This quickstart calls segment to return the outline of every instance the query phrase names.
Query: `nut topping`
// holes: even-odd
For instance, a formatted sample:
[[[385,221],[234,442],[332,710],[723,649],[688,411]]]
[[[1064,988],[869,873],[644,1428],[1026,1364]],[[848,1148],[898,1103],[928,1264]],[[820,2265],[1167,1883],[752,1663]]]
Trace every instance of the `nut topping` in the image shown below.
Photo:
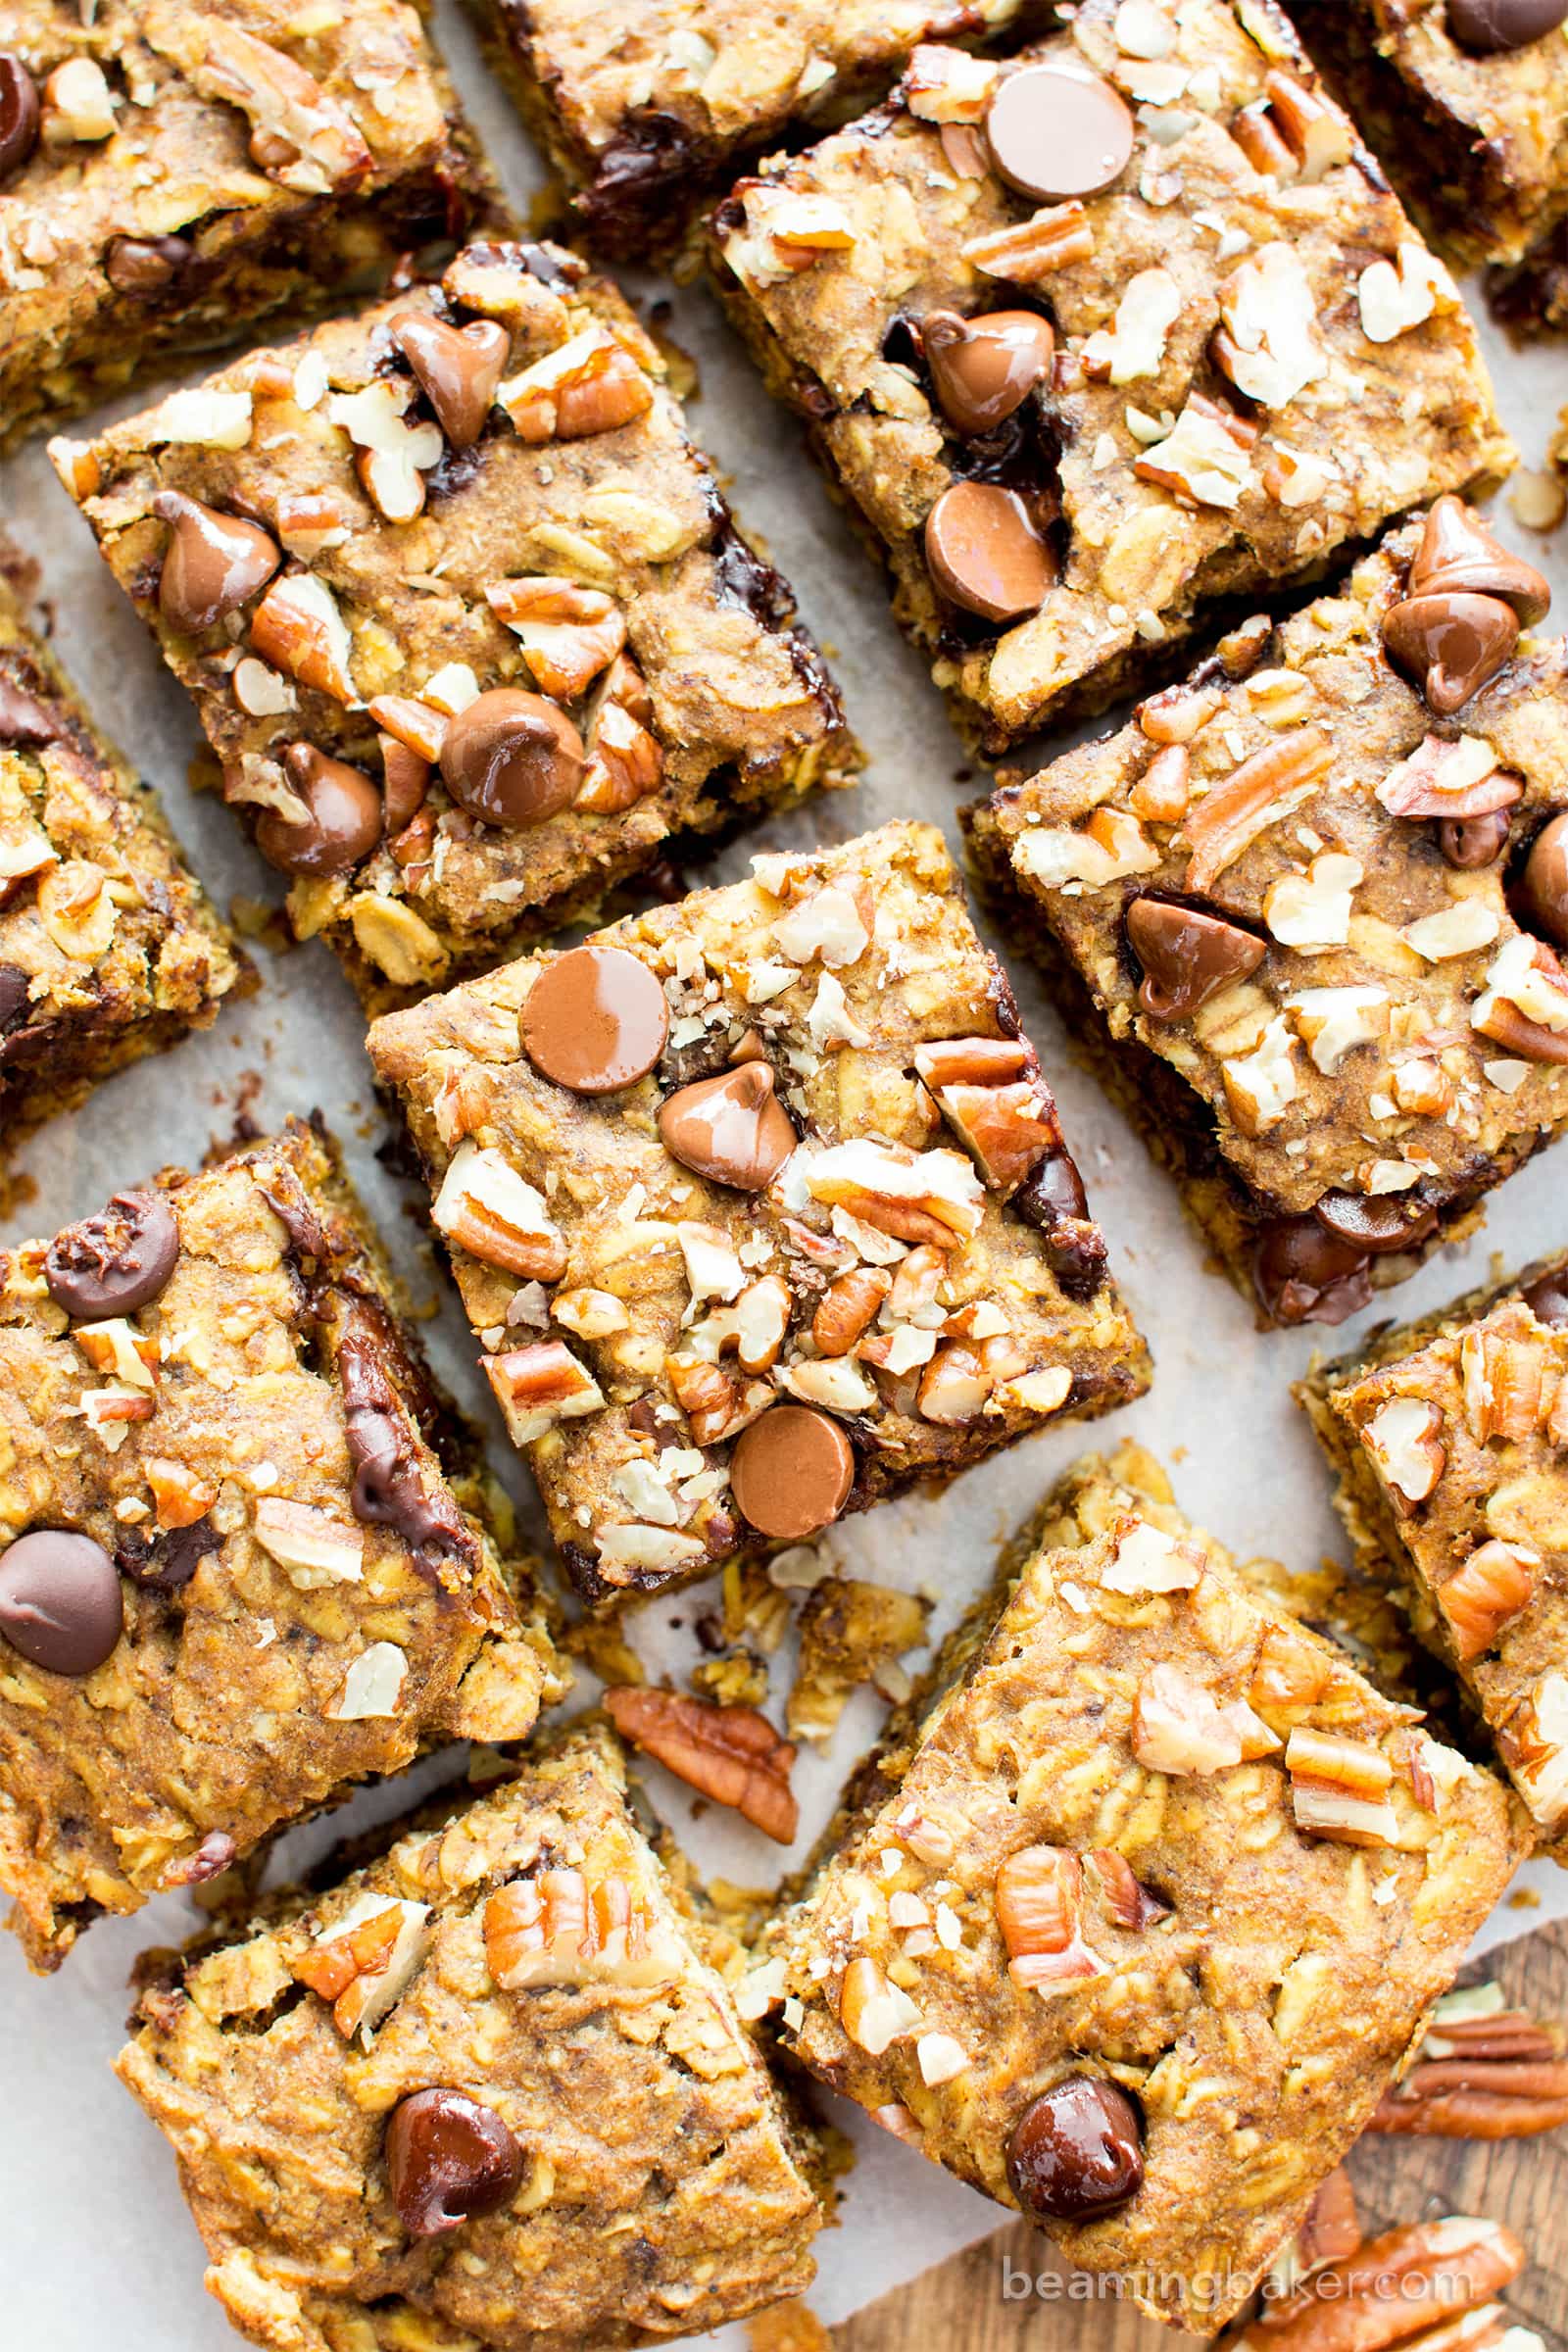
[[[864,1954],[851,1962],[845,1973],[839,1999],[839,2020],[848,2038],[873,2058],[882,2056],[896,2041],[908,2038],[921,2025],[920,2013],[907,1994],[892,1984],[876,1962]]]
[[[1036,2221],[1087,2221],[1111,2212],[1130,2201],[1144,2181],[1143,2124],[1133,2101],[1116,2083],[1078,2074],[1056,2083],[1026,2107],[1008,2135],[1005,2155],[1008,2185],[1021,2210]]]
[[[282,560],[281,551],[261,526],[221,513],[180,492],[164,489],[152,501],[153,513],[173,526],[159,579],[159,607],[166,620],[183,634],[208,629],[226,614],[239,609],[272,577]]]
[[[352,647],[349,632],[330,591],[313,573],[297,572],[274,579],[252,616],[249,641],[263,661],[346,706],[355,699],[351,670]]]
[[[1079,1856],[1065,1848],[1040,1844],[1010,1855],[997,1875],[995,1897],[999,1924],[1009,1958],[1008,1976],[1016,1985],[1037,1989],[1079,1982],[1108,1973],[1107,1964],[1086,1946],[1080,1935],[1083,1870]]]
[[[1396,1396],[1381,1407],[1360,1434],[1384,1487],[1401,1514],[1428,1498],[1441,1479],[1446,1460],[1446,1450],[1440,1437],[1445,1423],[1437,1405],[1419,1396]]]
[[[639,957],[619,948],[583,946],[559,957],[539,972],[520,1010],[519,1025],[522,1047],[541,1075],[576,1093],[595,1096],[629,1087],[655,1067],[664,1049],[668,1030],[667,1004],[657,976]]]
[[[747,1706],[723,1706],[671,1691],[644,1687],[616,1687],[606,1690],[604,1704],[620,1735],[714,1801],[732,1808],[781,1845],[793,1842],[798,1827],[798,1804],[789,1784],[797,1748],[777,1735],[763,1717]]]
[[[510,335],[495,321],[476,320],[461,328],[425,314],[406,312],[391,319],[389,333],[409,362],[452,450],[467,450],[481,436],[510,353]]]
[[[672,1157],[709,1181],[752,1194],[765,1189],[794,1151],[798,1139],[788,1113],[776,1098],[774,1074],[768,1062],[752,1061],[676,1091],[662,1106],[657,1119],[661,1138]]]
[[[1543,2027],[1522,2011],[1505,2009],[1500,1987],[1492,1984],[1461,1990],[1439,2002],[1413,2067],[1382,2099],[1367,2129],[1376,2132],[1493,2139],[1530,2135],[1568,2124],[1568,2070],[1562,2027]]]
[[[998,79],[983,121],[984,140],[1000,175],[1014,189],[1038,202],[1095,196],[1112,185],[1130,162],[1137,134],[1132,114],[1117,91],[1101,77],[1054,65],[1030,65]]]
[[[986,434],[1014,414],[1037,384],[1050,379],[1054,350],[1054,334],[1049,320],[1031,312],[1001,311],[966,319],[954,311],[938,310],[927,315],[920,326],[921,345],[943,415],[964,435]]]
[[[1128,936],[1145,973],[1139,991],[1139,1005],[1152,1018],[1164,1021],[1185,1020],[1227,986],[1250,976],[1263,959],[1266,945],[1255,936],[1200,909],[1144,897],[1129,904],[1126,916]]]
[[[507,831],[537,827],[571,805],[583,776],[584,751],[580,734],[565,713],[539,695],[499,687],[482,693],[449,721],[439,755],[442,776],[454,800],[473,816]]]
[[[587,1876],[579,1869],[551,1869],[507,1883],[487,1898],[482,1925],[487,1966],[497,1984],[509,1992],[546,1984],[579,1985],[597,1981],[641,1988],[667,1982],[681,1970],[678,1946],[635,1885],[620,1875]]]
[[[1308,725],[1249,758],[1188,810],[1183,827],[1191,854],[1184,886],[1196,894],[1209,891],[1221,872],[1236,860],[1258,835],[1305,799],[1326,776],[1333,763],[1333,747],[1323,730]]]
[[[524,2155],[504,2121],[491,2109],[453,2087],[429,2087],[403,2098],[394,2109],[387,2129],[385,2152],[389,2184],[398,2215],[410,2236],[419,2241],[449,2232],[469,2219],[492,2213],[510,2204],[522,2180]]]
[[[262,171],[283,187],[307,196],[321,196],[352,186],[372,171],[374,157],[350,115],[292,58],[224,17],[173,6],[171,0],[164,0],[147,12],[143,35],[154,49],[172,60],[200,96],[238,108],[251,122],[250,154]]]
[[[999,624],[1037,611],[1059,574],[1055,556],[1036,527],[1023,498],[1016,492],[988,482],[957,480],[941,494],[927,515],[924,538],[926,560],[938,587],[956,606]]]
[[[257,846],[270,863],[288,874],[324,875],[350,872],[371,854],[383,835],[383,804],[380,790],[364,771],[324,754],[306,741],[290,744],[283,756],[283,766],[306,813],[300,822],[282,809],[267,809],[256,826]]]
[[[1397,1841],[1397,1820],[1387,1794],[1393,1783],[1393,1768],[1378,1749],[1364,1742],[1296,1727],[1291,1733],[1285,1748],[1296,1823],[1301,1831],[1358,1845],[1388,1845]]]
[[[811,1337],[821,1355],[833,1358],[850,1352],[874,1320],[892,1286],[892,1276],[884,1269],[858,1267],[834,1279],[815,1309],[811,1326]]]
[[[564,1237],[552,1219],[541,1195],[514,1170],[500,1152],[464,1143],[449,1165],[432,1208],[433,1223],[458,1248],[523,1280],[556,1281],[564,1269],[566,1254]]]
[[[535,678],[543,692],[562,701],[575,700],[620,653],[627,637],[624,616],[612,596],[544,575],[501,580],[486,589],[486,600],[499,618],[519,636]]]
[[[735,1445],[728,1469],[736,1505],[750,1526],[772,1541],[798,1544],[839,1518],[854,1487],[856,1472],[855,1453],[841,1426],[824,1412],[800,1404],[776,1404],[744,1430]]]

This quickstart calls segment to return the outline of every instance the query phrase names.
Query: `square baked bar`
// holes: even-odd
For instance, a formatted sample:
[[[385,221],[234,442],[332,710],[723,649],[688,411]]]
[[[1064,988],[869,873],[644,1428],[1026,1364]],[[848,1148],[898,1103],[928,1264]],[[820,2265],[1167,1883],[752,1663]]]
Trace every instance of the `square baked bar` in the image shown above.
[[[0,0],[0,447],[120,392],[137,375],[181,351],[209,350],[266,316],[376,291],[426,247],[450,245],[491,212],[494,198],[417,8],[388,0],[335,0],[330,8],[292,9],[279,0],[220,0],[205,7],[169,0],[101,0],[79,9],[51,0]]]
[[[1338,1505],[1366,1573],[1394,1590],[1417,1632],[1455,1672],[1482,1717],[1551,1858],[1568,1867],[1568,1258],[1536,1265],[1506,1289],[1473,1295],[1416,1324],[1377,1335],[1365,1351],[1317,1371],[1297,1393],[1339,1478]]]
[[[895,614],[926,656],[960,726],[991,753],[1070,710],[1101,709],[1170,659],[1215,598],[1280,587],[1437,494],[1501,475],[1512,461],[1469,322],[1446,271],[1427,251],[1269,0],[1085,0],[1062,34],[999,67],[945,47],[923,46],[887,107],[740,185],[714,218],[711,248],[721,289],[774,390],[808,417],[813,444],[893,581]]]
[[[611,10],[587,0],[469,0],[494,67],[573,197],[575,210],[600,248],[640,260],[679,239],[703,191],[728,183],[741,164],[791,131],[841,121],[883,95],[920,41],[993,37],[1011,25],[1050,17],[1048,0],[806,0],[786,11],[760,12],[742,0],[616,0]]]
[[[185,864],[153,795],[94,726],[46,646],[30,627],[18,591],[25,569],[0,540],[0,1159],[53,1111],[77,1107],[100,1078],[213,1022],[221,999],[254,986],[253,969]]]
[[[1435,1248],[1470,1229],[1486,1194],[1568,1123],[1568,984],[1557,952],[1568,947],[1568,651],[1529,632],[1548,604],[1546,582],[1451,497],[1363,560],[1339,594],[1321,596],[1274,629],[1261,618],[1237,633],[1184,684],[1153,696],[1116,735],[1068,754],[967,812],[972,847],[1078,1011],[1104,1082],[1180,1183],[1190,1214],[1265,1322],[1343,1321]]]
[[[136,2035],[118,2061],[121,2076],[169,2138],[211,2261],[207,2283],[242,2333],[286,2352],[579,2352],[649,2343],[711,2328],[809,2285],[827,2171],[818,2142],[770,2079],[735,2009],[739,1950],[682,1893],[634,1823],[617,1747],[591,1730],[543,1749],[504,1786],[443,1821],[428,1818],[324,1895],[295,1899],[229,1947],[201,1954],[142,1996]]]
[[[625,920],[566,954],[536,956],[373,1025],[368,1047],[379,1077],[399,1095],[435,1194],[434,1214],[513,1438],[526,1450],[571,1577],[591,1600],[709,1573],[737,1552],[791,1543],[918,1482],[942,1480],[1052,1417],[1100,1413],[1143,1392],[1149,1356],[1117,1294],[1046,1082],[1000,965],[976,939],[946,846],[934,828],[906,821],[826,853],[754,858],[752,879]]]
[[[1518,263],[1529,246],[1568,213],[1568,9],[1563,0],[1285,0],[1301,37],[1385,165],[1409,208],[1435,241],[1458,264]]]
[[[324,1139],[297,1126],[198,1175],[170,1171],[52,1238],[0,1250],[0,1874],[29,1962],[50,1970],[95,1915],[133,1912],[153,1893],[212,1878],[279,1825],[318,1809],[359,1779],[394,1772],[440,1739],[520,1739],[564,1684],[520,1565],[501,1562],[482,1508],[475,1454],[430,1381],[372,1237]]]
[[[779,577],[739,537],[710,468],[689,440],[661,356],[615,289],[564,250],[521,242],[468,247],[442,279],[232,367],[86,444],[54,443],[55,461],[197,711],[259,847],[291,880],[289,914],[299,935],[324,934],[375,1008],[471,971],[593,908],[604,892],[679,840],[844,778],[853,759],[834,689]]]
[[[1300,1625],[1174,1507],[1158,1465],[1127,1453],[1079,1463],[1003,1558],[999,1582],[859,1773],[804,1895],[769,1931],[746,2006],[777,2005],[784,2049],[909,2144],[1050,2230],[1075,2265],[1125,2276],[1134,2300],[1159,2318],[1208,2333],[1235,2311],[1364,2125],[1528,1843],[1506,1790],[1373,1690],[1336,1646]]]

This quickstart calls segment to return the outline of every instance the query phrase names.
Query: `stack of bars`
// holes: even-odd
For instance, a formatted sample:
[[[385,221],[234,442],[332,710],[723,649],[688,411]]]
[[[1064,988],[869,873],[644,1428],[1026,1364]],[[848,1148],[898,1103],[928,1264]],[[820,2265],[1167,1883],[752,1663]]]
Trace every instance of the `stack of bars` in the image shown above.
[[[318,1115],[125,1183],[99,1211],[0,1250],[0,1881],[30,1966],[55,1971],[92,1921],[201,1887],[208,1931],[143,1961],[121,2077],[171,2142],[226,2316],[270,2352],[607,2352],[716,2328],[803,2294],[844,2164],[815,2086],[1050,2234],[1154,2318],[1294,2352],[1379,2352],[1352,2321],[1381,2278],[1420,2276],[1410,2352],[1541,2352],[1496,2298],[1525,2256],[1495,2224],[1450,2220],[1362,2247],[1338,2167],[1364,2132],[1542,2130],[1568,2121],[1568,2039],[1450,1988],[1521,1859],[1568,1860],[1568,1257],[1313,1368],[1297,1392],[1336,1471],[1354,1574],[1239,1560],[1182,1514],[1160,1465],[1132,1442],[1066,1471],[918,1681],[883,1671],[922,1638],[924,1604],[811,1565],[825,1533],[1052,1427],[1135,1403],[1153,1375],[1040,1055],[937,827],[904,816],[689,891],[676,858],[854,782],[863,757],[789,585],[743,535],[680,406],[681,365],[575,245],[708,270],[771,389],[797,411],[968,745],[1017,761],[961,817],[975,877],[1263,1328],[1346,1321],[1478,1224],[1486,1198],[1568,1121],[1568,651],[1543,633],[1550,588],[1474,507],[1516,464],[1450,263],[1485,266],[1495,311],[1522,334],[1568,325],[1568,0],[902,0],[760,12],[718,0],[615,37],[575,0],[477,0],[488,55],[564,181],[562,240],[518,233],[416,7],[0,0],[0,450],[224,339],[239,356],[48,455],[205,731],[227,805],[287,886],[286,926],[342,963],[505,1431],[535,1482],[564,1592],[523,1544],[484,1440],[431,1374],[410,1293]],[[258,984],[145,787],[87,717],[29,616],[29,567],[0,559],[0,1153]],[[783,1847],[797,1845],[796,1747],[717,1670],[654,1688],[629,1643],[637,1605],[718,1577],[738,1617],[810,1587],[790,1731],[825,1739],[849,1689],[881,1673],[890,1718],[775,1897],[706,1889],[628,1778],[637,1749]],[[456,1740],[475,1743],[429,1799],[295,1886],[258,1892],[270,1839]],[[1029,738],[1136,694],[1114,732],[1036,760]],[[574,1690],[572,1657],[614,1671],[602,1702],[536,1727]]]

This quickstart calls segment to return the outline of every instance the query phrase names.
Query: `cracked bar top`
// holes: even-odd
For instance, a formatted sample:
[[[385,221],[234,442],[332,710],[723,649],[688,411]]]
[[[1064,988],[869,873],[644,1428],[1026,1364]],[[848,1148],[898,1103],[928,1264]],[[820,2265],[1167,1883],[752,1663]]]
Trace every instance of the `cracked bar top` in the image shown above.
[[[172,0],[101,0],[78,11],[44,0],[0,0],[0,446],[118,392],[170,352],[210,348],[265,315],[339,301],[346,286],[369,292],[423,248],[450,243],[491,212],[496,201],[416,7],[389,0],[343,0],[327,9],[297,11],[270,0],[185,7]]]
[[[686,1902],[632,1821],[619,1751],[606,1735],[574,1734],[448,1822],[414,1828],[380,1860],[316,1899],[298,1898],[242,1941],[189,1961],[178,1984],[152,1986],[118,2071],[172,2142],[211,2262],[207,2282],[235,2326],[256,2341],[294,2352],[385,2352],[437,2341],[487,2352],[579,2352],[705,2331],[808,2286],[826,2179],[822,2150],[769,2079],[738,2017],[730,1985],[740,1949]]]
[[[656,859],[668,842],[797,798],[814,783],[846,782],[854,759],[833,686],[781,580],[743,541],[665,384],[665,363],[615,290],[565,251],[531,243],[467,247],[441,280],[229,368],[87,444],[55,443],[51,454],[175,674],[192,694],[225,780],[265,855],[290,878],[289,913],[299,935],[324,934],[376,1009],[481,967],[542,932],[590,913],[605,890]]]
[[[1156,1152],[1176,1163],[1191,1211],[1267,1320],[1339,1322],[1472,1220],[1475,1203],[1568,1120],[1568,985],[1557,953],[1568,946],[1568,671],[1563,643],[1531,634],[1546,608],[1546,583],[1451,497],[1357,566],[1340,595],[1320,597],[1277,629],[1250,623],[1185,684],[1151,698],[1121,732],[1005,787],[968,818],[979,859],[1025,906],[1074,985],[1091,995],[1112,1085],[1145,1095],[1138,1112]]]
[[[1329,1366],[1298,1393],[1341,1476],[1338,1505],[1370,1571],[1396,1588],[1417,1631],[1459,1676],[1483,1718],[1552,1859],[1568,1863],[1568,1260],[1536,1267],[1509,1291],[1465,1300],[1420,1325],[1383,1335],[1368,1357]]]
[[[100,1077],[213,1021],[222,998],[255,984],[250,965],[187,869],[153,796],[92,725],[52,657],[26,625],[21,602],[3,575],[9,555],[0,543],[0,1153],[53,1111],[77,1106]]]
[[[211,1878],[279,1825],[319,1808],[357,1780],[397,1771],[435,1739],[517,1739],[564,1686],[519,1563],[503,1563],[474,1509],[481,1492],[458,1431],[394,1305],[379,1254],[325,1143],[299,1126],[201,1174],[167,1173],[59,1235],[0,1251],[0,1882],[17,1900],[13,1923],[34,1967],[53,1968],[94,1915],[134,1911],[151,1893]]]
[[[791,1542],[915,1482],[944,1478],[1055,1414],[1100,1413],[1143,1391],[1149,1358],[1116,1292],[1047,1086],[1001,967],[975,937],[946,847],[933,827],[900,822],[830,853],[754,858],[752,879],[618,924],[568,955],[530,958],[374,1025],[368,1046],[379,1076],[399,1092],[436,1193],[434,1213],[513,1436],[527,1451],[570,1573],[590,1599],[707,1573],[739,1550]]]
[[[1075,2265],[1129,2276],[1136,2299],[1157,2317],[1209,2331],[1235,2310],[1364,2124],[1525,1848],[1518,1812],[1498,1782],[1430,1737],[1416,1711],[1384,1700],[1336,1647],[1297,1623],[1175,1508],[1157,1464],[1128,1448],[1113,1462],[1082,1461],[1004,1559],[1001,1591],[955,1641],[926,1691],[853,1784],[855,1807],[804,1896],[770,1931],[742,2006],[779,2009],[783,2046],[900,2137],[1049,2230]]]
[[[809,417],[814,444],[889,564],[899,616],[932,663],[960,726],[994,752],[1067,710],[1103,708],[1192,629],[1210,598],[1286,583],[1438,493],[1498,477],[1512,463],[1470,325],[1448,273],[1428,252],[1269,0],[1085,1],[1067,31],[999,68],[945,47],[922,47],[887,108],[740,184],[714,217],[711,248],[721,286],[775,390]]]

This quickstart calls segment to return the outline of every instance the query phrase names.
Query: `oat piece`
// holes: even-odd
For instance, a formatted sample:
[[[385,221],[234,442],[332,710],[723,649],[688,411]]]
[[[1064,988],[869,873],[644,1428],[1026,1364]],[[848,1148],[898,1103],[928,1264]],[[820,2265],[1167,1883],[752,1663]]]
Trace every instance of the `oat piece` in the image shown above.
[[[1271,0],[1085,0],[1067,30],[998,69],[940,46],[922,47],[888,107],[740,185],[714,218],[710,248],[721,290],[775,392],[808,417],[813,443],[892,576],[896,614],[927,657],[959,725],[991,753],[1071,710],[1102,709],[1170,659],[1215,597],[1279,588],[1438,493],[1500,478],[1513,461],[1458,294],[1316,80]],[[1085,134],[1085,73],[1094,76],[1093,139]]]
[[[446,1738],[519,1739],[564,1685],[521,1563],[502,1561],[483,1520],[477,1457],[430,1380],[375,1243],[323,1137],[294,1124],[277,1137],[195,1176],[172,1170],[52,1239],[0,1251],[0,1883],[17,1900],[13,1923],[34,1967],[52,1969],[97,1914],[133,1912],[154,1892],[210,1878],[270,1832]]]
[[[619,1753],[608,1736],[577,1732],[533,1755],[515,1778],[447,1820],[416,1824],[380,1859],[318,1898],[296,1897],[244,1940],[187,1962],[180,1985],[150,1988],[118,2071],[170,2139],[211,2260],[207,2282],[241,2332],[281,2352],[381,2352],[437,2341],[487,2352],[561,2352],[627,2346],[714,2328],[809,2284],[826,2174],[820,2145],[772,2082],[739,2019],[727,1982],[739,1949],[682,1896],[632,1821]]]
[[[846,782],[855,759],[833,687],[780,579],[738,535],[710,469],[690,442],[661,356],[615,289],[562,249],[524,242],[468,247],[442,278],[279,349],[253,355],[87,444],[54,443],[55,462],[196,708],[223,768],[224,792],[292,885],[287,906],[297,934],[326,936],[368,1004],[378,1009],[476,969],[595,907],[603,893],[685,838],[799,798],[813,783]]]
[[[6,573],[14,560],[0,541],[0,1156],[55,1111],[78,1107],[99,1079],[215,1020],[220,1000],[255,986],[252,966],[187,868],[152,793],[93,726],[52,656],[31,629]]]
[[[574,198],[575,210],[600,248],[637,261],[677,241],[703,192],[727,184],[741,164],[791,133],[840,121],[882,96],[920,41],[990,39],[1046,16],[1041,0],[984,0],[972,7],[942,0],[815,0],[767,16],[736,0],[617,0],[612,34],[603,16],[565,0],[470,0],[490,61]]]
[[[368,1046],[379,1077],[400,1095],[436,1196],[434,1213],[514,1440],[527,1451],[569,1573],[590,1600],[706,1574],[742,1549],[800,1543],[844,1512],[952,1474],[1054,1415],[1102,1412],[1142,1393],[1149,1359],[1114,1288],[1041,1069],[1001,967],[975,937],[946,846],[934,827],[899,822],[829,853],[756,857],[753,881],[705,892],[595,934],[583,950],[529,958],[373,1025]]]
[[[177,353],[210,349],[277,312],[296,313],[374,290],[425,250],[450,245],[497,214],[498,200],[416,8],[390,0],[344,0],[329,10],[294,12],[272,0],[178,7],[173,0],[101,0],[78,11],[44,0],[5,0],[0,7],[0,448],[117,393]]]
[[[1091,1034],[1103,1078],[1180,1184],[1189,1212],[1264,1322],[1339,1321],[1476,1221],[1477,1203],[1568,1120],[1568,986],[1556,951],[1568,947],[1568,869],[1559,856],[1568,806],[1568,662],[1563,643],[1530,634],[1545,608],[1545,582],[1452,498],[1387,539],[1336,595],[1322,596],[1275,629],[1254,621],[1181,685],[1150,699],[1120,733],[1005,787],[967,816],[976,860],[1013,906]]]
[[[745,2005],[779,2005],[784,2048],[927,2156],[1049,2228],[1077,2266],[1126,2274],[1143,2308],[1211,2328],[1236,2310],[1364,2124],[1528,1841],[1508,1794],[1366,1684],[1346,1657],[1250,1589],[1215,1541],[1093,1456],[1077,1465],[1004,1557],[997,1589],[950,1643],[931,1680],[861,1770],[804,1894],[765,1936]]]
[[[1551,1858],[1568,1866],[1568,1258],[1540,1263],[1502,1290],[1474,1294],[1417,1323],[1380,1335],[1361,1355],[1323,1368],[1296,1390],[1340,1479],[1337,1504],[1364,1567],[1396,1591],[1419,1633],[1459,1677],[1483,1718]]]

